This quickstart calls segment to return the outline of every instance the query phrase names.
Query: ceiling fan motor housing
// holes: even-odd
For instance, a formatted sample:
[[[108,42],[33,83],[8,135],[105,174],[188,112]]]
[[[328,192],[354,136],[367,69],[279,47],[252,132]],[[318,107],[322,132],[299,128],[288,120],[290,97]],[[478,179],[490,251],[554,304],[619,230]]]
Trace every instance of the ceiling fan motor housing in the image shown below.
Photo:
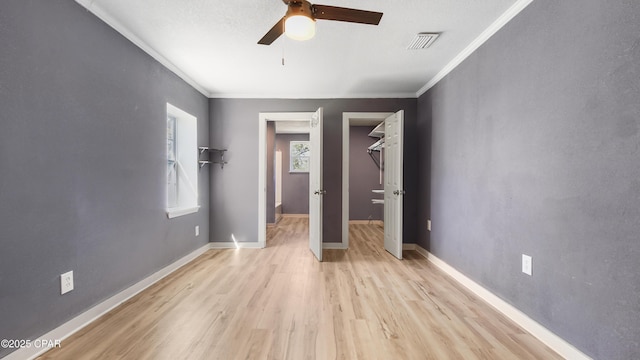
[[[288,37],[297,40],[307,40],[312,38],[315,34],[315,27],[316,19],[375,25],[378,25],[383,13],[363,10],[323,5],[312,4],[306,0],[282,0],[287,6],[287,12],[258,42],[258,44],[269,45],[285,32]]]
[[[288,3],[288,9],[285,17],[288,18],[292,16],[305,16],[315,21],[314,13],[313,11],[312,4],[307,1],[292,1]]]

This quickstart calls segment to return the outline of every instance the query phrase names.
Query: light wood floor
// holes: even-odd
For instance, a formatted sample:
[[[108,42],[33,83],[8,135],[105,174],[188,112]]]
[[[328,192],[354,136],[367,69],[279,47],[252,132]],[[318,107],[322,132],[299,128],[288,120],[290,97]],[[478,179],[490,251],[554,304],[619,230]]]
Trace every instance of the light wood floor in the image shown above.
[[[413,251],[404,251],[405,260],[399,261],[382,249],[382,228],[377,225],[358,224],[350,226],[350,250],[324,250],[325,261],[319,264],[308,249],[308,221],[303,218],[285,218],[268,230],[268,245],[267,249],[212,250],[138,295],[63,342],[61,348],[46,353],[41,359],[392,359],[556,359],[557,355],[530,335],[472,295]]]

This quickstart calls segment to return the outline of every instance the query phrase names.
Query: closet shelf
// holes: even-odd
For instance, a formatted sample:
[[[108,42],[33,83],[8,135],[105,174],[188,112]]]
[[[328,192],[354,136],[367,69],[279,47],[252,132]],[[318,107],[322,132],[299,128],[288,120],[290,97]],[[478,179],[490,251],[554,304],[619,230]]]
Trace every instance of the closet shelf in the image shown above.
[[[384,148],[384,144],[385,142],[384,138],[382,138],[380,139],[370,146],[369,146],[367,150],[370,154],[373,151],[380,151],[380,149]]]
[[[384,199],[371,199],[372,204],[384,204]],[[382,189],[371,189],[372,193],[377,194],[384,194],[384,190]]]
[[[384,125],[384,121],[379,124],[370,132],[368,136],[373,137],[381,138],[384,137],[385,131]]]

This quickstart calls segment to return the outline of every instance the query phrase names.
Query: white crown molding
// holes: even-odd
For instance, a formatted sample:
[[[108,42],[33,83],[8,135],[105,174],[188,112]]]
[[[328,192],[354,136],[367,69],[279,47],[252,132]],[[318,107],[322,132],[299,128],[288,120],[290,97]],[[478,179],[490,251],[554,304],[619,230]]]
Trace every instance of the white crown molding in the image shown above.
[[[513,306],[483,287],[425,249],[415,244],[403,244],[408,247],[403,249],[407,250],[411,247],[423,256],[434,265],[500,312],[566,359],[579,360],[592,360],[586,355],[572,345],[537,322]]]
[[[414,95],[419,98],[422,95],[435,85],[465,60],[469,56],[479,48],[483,44],[530,4],[534,0],[519,0],[508,9],[486,29],[472,42],[455,57]]]
[[[216,99],[287,99],[291,100],[312,99],[388,99],[409,98],[413,99],[417,98],[416,93],[412,92],[386,93],[359,93],[337,94],[318,93],[314,94],[309,94],[305,93],[302,97],[298,91],[298,93],[291,92],[277,95],[261,93],[213,93],[209,94],[209,98]]]
[[[44,343],[54,340],[58,340],[62,341],[75,333],[110,311],[162,279],[195,259],[210,249],[210,242],[138,282],[113,296],[98,304],[70,320],[32,341],[33,344],[37,339]],[[3,360],[15,360],[34,359],[50,349],[48,348],[26,347],[17,350],[4,357]]]
[[[109,15],[100,8],[94,4],[95,0],[75,0],[75,1],[126,38],[168,69],[174,73],[206,97],[210,97],[211,95],[207,90],[196,81],[190,77],[165,57],[163,56],[144,41],[135,35],[128,29],[118,21]]]
[[[74,0],[104,22],[190,85],[206,97],[216,99],[222,98],[239,99],[346,99],[353,98],[364,99],[387,98],[418,98],[441,80],[499,30],[532,2],[534,0],[519,0],[514,4],[485,30],[480,35],[422,87],[416,93],[410,92],[388,93],[364,93],[330,94],[324,93],[300,95],[299,93],[292,93],[280,94],[275,96],[263,93],[218,93],[210,92],[144,41],[134,34],[118,21],[109,15],[96,5],[94,0]]]

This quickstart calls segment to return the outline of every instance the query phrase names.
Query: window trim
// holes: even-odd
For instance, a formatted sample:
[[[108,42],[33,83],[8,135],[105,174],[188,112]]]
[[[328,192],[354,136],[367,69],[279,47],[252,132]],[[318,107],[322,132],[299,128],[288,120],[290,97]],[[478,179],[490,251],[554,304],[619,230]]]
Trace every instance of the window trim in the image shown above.
[[[179,208],[177,207],[173,208],[169,208],[166,210],[167,216],[170,219],[185,215],[186,215],[198,212],[201,206],[197,205],[198,206],[191,207]]]
[[[193,132],[188,136],[185,145],[185,140],[178,135],[174,135],[174,140],[176,148],[176,161],[178,165],[178,171],[183,173],[175,175],[178,177],[185,176],[192,184],[193,188],[189,194],[189,201],[186,203],[180,201],[180,190],[184,191],[187,187],[178,185],[178,195],[177,206],[169,207],[169,189],[168,176],[169,178],[168,166],[165,176],[165,210],[168,218],[170,219],[198,212],[201,206],[199,205],[198,162],[197,126],[198,122],[196,117],[177,107],[167,102],[165,121],[168,122],[170,117],[176,118],[176,134],[179,132],[178,128],[182,127],[184,132],[185,122],[188,123],[188,131]],[[190,164],[185,171],[179,160],[181,152],[185,152],[187,157],[193,156],[194,163]],[[169,160],[169,149],[167,149],[167,160]],[[166,138],[168,141],[168,133]]]

